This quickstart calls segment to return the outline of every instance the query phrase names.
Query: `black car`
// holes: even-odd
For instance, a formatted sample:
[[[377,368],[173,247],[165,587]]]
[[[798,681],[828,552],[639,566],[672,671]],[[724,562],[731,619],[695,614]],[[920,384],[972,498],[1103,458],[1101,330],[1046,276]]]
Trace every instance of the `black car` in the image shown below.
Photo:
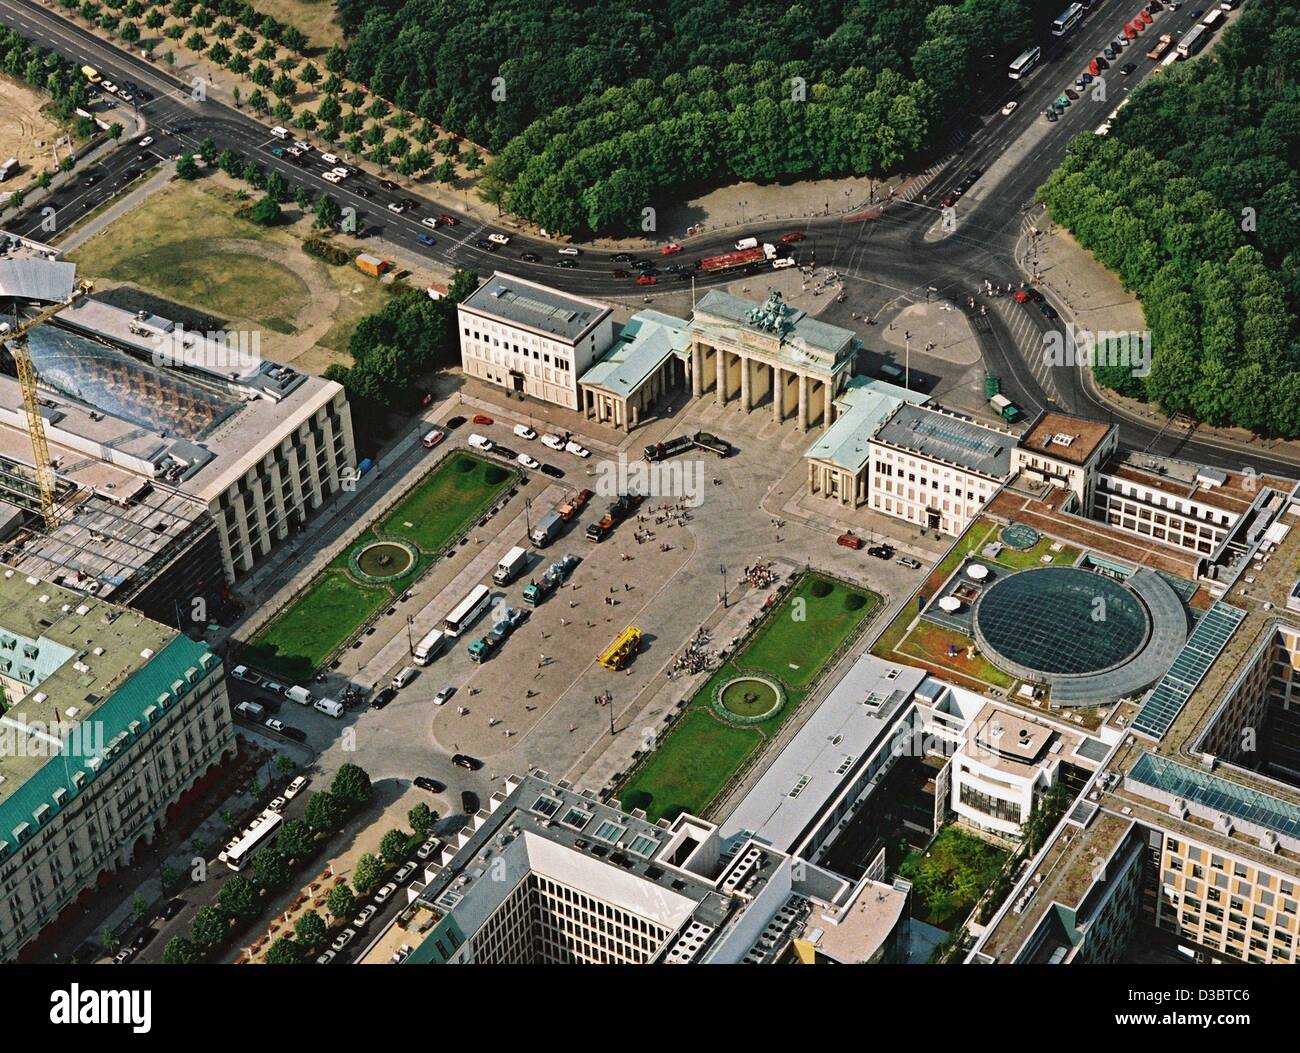
[[[636,269],[644,273],[659,273],[653,260],[634,260],[631,265]]]
[[[496,252],[498,247],[495,243],[490,242],[483,238],[476,239],[475,244],[478,248],[492,252]]]
[[[441,793],[446,789],[445,784],[429,777],[423,776],[418,776],[413,781],[415,786],[433,793]]]
[[[371,707],[375,709],[382,709],[396,697],[397,693],[396,689],[391,687],[387,687],[377,693],[371,701]]]
[[[1099,69],[1105,69],[1109,68],[1109,63],[1104,56],[1097,56],[1095,61]]]
[[[167,903],[159,913],[156,921],[164,921],[169,920],[181,912],[184,908],[187,902],[182,899],[178,898],[173,898]]]
[[[631,254],[625,252],[616,254],[611,257],[611,262],[620,263],[632,263],[634,258]]]
[[[867,551],[869,555],[884,560],[892,559],[894,554],[894,549],[890,546],[881,544],[869,547]]]
[[[457,415],[451,418],[443,426],[449,430],[453,430],[461,426],[466,422],[466,417]]]
[[[505,458],[513,460],[518,456],[517,452],[510,448],[500,445],[494,445],[492,452]]]
[[[541,257],[537,254],[532,252],[526,252],[521,254],[520,259],[525,262],[535,263],[540,261]]]
[[[578,267],[578,263],[574,260],[565,258],[558,261],[556,265],[561,268],[568,269],[574,269]]]
[[[388,179],[380,180],[380,185],[385,189],[392,192],[397,192],[400,188],[396,183]]]
[[[457,754],[452,757],[452,763],[456,765],[471,771],[476,771],[482,768],[483,762],[476,758],[463,754]]]
[[[289,725],[284,725],[280,730],[280,734],[295,741],[302,742],[306,740],[306,733],[301,729],[295,726]]]
[[[1119,71],[1121,75],[1126,76],[1130,75],[1135,71],[1137,67],[1135,63],[1130,62],[1121,67]]]
[[[363,185],[354,185],[352,188],[354,193],[363,198],[369,199],[373,197],[373,191]]]
[[[1025,293],[1030,300],[1035,303],[1043,303],[1045,298],[1039,290],[1031,286],[1024,289]]]
[[[1051,305],[1045,302],[1043,302],[1038,305],[1041,312],[1048,319],[1054,319],[1058,318],[1058,313]]]
[[[157,929],[147,925],[135,938],[132,943],[132,947],[138,952],[148,946],[157,935]]]
[[[477,794],[470,790],[466,790],[461,792],[461,798],[463,810],[466,815],[474,815],[479,810],[480,802]]]
[[[408,211],[418,211],[420,207],[420,202],[414,199],[408,198],[402,198],[401,202]]]
[[[540,471],[547,476],[558,479],[564,477],[564,471],[556,466],[546,463],[542,463],[540,467]]]

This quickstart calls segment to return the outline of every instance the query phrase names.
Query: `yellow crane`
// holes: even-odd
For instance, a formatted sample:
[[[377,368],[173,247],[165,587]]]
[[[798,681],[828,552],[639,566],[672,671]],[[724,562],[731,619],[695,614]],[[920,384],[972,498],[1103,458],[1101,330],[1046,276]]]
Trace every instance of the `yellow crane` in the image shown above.
[[[30,330],[52,318],[93,290],[93,282],[82,281],[68,299],[43,310],[34,317],[0,331],[0,347],[7,344],[14,359],[22,396],[34,458],[34,468],[40,495],[41,507],[46,529],[51,531],[59,525],[56,501],[56,477],[50,457],[38,400],[36,373],[26,349],[26,335]]]

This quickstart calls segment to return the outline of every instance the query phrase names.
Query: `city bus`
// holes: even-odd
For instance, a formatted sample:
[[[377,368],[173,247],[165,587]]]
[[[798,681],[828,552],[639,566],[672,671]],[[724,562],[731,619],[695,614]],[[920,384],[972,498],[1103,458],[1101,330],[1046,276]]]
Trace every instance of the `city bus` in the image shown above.
[[[267,808],[244,833],[238,842],[226,855],[226,863],[232,870],[239,871],[261,846],[269,842],[283,822],[281,815]]]
[[[1026,75],[1037,65],[1041,58],[1041,47],[1031,47],[1022,52],[1011,64],[1009,70],[1010,79],[1017,80]]]
[[[1067,8],[1054,20],[1051,31],[1054,36],[1063,36],[1082,21],[1084,10],[1082,4],[1075,2]]]
[[[1220,24],[1225,17],[1224,12],[1220,9],[1212,9],[1199,24],[1208,32],[1212,33]]]
[[[491,595],[487,586],[479,584],[462,600],[444,620],[443,629],[448,636],[458,637],[463,630],[474,623],[482,614],[490,603]]]
[[[1177,53],[1186,58],[1196,54],[1205,43],[1208,37],[1208,33],[1204,26],[1198,24],[1185,34],[1177,45]]]

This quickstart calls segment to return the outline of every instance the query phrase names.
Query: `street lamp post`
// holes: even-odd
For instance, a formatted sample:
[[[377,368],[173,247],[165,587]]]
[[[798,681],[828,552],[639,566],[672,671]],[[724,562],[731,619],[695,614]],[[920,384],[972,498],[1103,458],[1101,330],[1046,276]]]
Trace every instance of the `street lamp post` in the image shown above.
[[[525,498],[526,529],[526,533],[531,538],[531,523],[530,519],[531,497]]]
[[[412,615],[407,615],[406,618],[408,637],[408,648],[410,656],[414,657],[413,632],[413,623],[414,619]]]
[[[728,595],[726,573],[726,569],[725,564],[721,564],[719,569],[722,577],[722,604],[725,610],[728,605]]]

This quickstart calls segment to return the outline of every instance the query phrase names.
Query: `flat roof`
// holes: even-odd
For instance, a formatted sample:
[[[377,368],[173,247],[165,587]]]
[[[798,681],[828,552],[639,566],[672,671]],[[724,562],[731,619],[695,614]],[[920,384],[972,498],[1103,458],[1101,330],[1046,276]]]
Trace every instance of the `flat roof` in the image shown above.
[[[835,401],[839,416],[830,427],[816,438],[804,455],[808,458],[830,462],[855,474],[863,469],[869,458],[868,444],[873,432],[903,401],[922,405],[929,401],[928,395],[870,377],[856,376],[849,379],[845,389]]]
[[[576,343],[591,329],[611,313],[611,308],[594,300],[577,297],[529,280],[497,271],[473,293],[459,304],[460,308],[498,319],[556,337],[570,343]]]
[[[783,329],[779,334],[754,323],[750,318],[751,312],[763,308],[765,304],[715,289],[704,294],[696,304],[690,324],[693,331],[706,334],[720,332],[725,337],[728,329],[747,334],[768,347],[768,353],[801,368],[826,372],[841,364],[861,343],[853,331],[821,321],[808,315],[806,311],[783,304]]]
[[[1011,474],[1011,450],[1017,445],[1015,436],[938,408],[914,405],[904,402],[876,429],[872,441],[996,480],[1004,480]]]
[[[1252,475],[1207,467],[1176,459],[1126,451],[1121,451],[1108,460],[1102,468],[1103,474],[1147,487],[1187,501],[1194,501],[1237,516],[1247,513],[1264,489],[1270,487],[1289,491],[1295,483],[1275,476]]]
[[[642,310],[633,315],[621,329],[610,349],[579,378],[579,385],[600,388],[621,396],[632,395],[672,355],[683,359],[690,344],[688,324],[685,320],[655,310]]]
[[[1050,728],[998,708],[990,704],[977,715],[967,733],[967,740],[972,741],[980,748],[1025,764],[1032,764],[1046,747],[1053,733]]]
[[[853,767],[894,723],[894,719],[928,674],[922,669],[887,661],[865,652],[819,705],[740,802],[719,826],[724,841],[747,833],[782,851],[791,851],[828,802],[854,774]]]
[[[1023,449],[1040,452],[1064,462],[1079,465],[1085,465],[1117,426],[1055,412],[1044,412],[1021,437],[1020,445]]]

